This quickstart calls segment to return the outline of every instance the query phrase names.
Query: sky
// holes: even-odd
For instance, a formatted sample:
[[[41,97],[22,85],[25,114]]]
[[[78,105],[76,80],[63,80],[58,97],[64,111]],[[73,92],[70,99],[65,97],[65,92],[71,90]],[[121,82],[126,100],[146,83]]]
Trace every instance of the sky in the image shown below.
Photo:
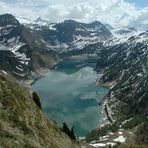
[[[105,24],[109,24],[113,27],[133,26],[140,27],[148,27],[148,0],[0,0],[0,14],[9,13],[10,13],[16,16],[27,17],[25,18],[35,19],[39,17],[41,17],[50,21],[51,22],[60,22],[67,19],[73,19],[77,21],[84,22],[91,22],[95,20],[97,20]]]
[[[148,6],[148,0],[125,0],[130,3],[136,3],[134,4],[138,7],[144,7]]]

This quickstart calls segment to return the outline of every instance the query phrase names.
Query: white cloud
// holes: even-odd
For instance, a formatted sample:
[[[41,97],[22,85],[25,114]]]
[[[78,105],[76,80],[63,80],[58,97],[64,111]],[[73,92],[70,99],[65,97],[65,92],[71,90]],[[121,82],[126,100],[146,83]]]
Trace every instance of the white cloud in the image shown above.
[[[123,0],[84,0],[86,1],[78,0],[73,1],[71,0],[20,0],[1,0],[0,5],[0,13],[11,13],[18,16],[22,16],[32,18],[36,18],[40,16],[45,18],[51,21],[52,22],[62,21],[66,19],[73,19],[84,22],[90,22],[96,20],[98,20],[104,23],[107,23],[112,25],[113,26],[119,26],[134,25],[142,26],[142,25],[146,26],[148,21],[148,7],[142,9],[138,8],[133,4],[126,2]]]

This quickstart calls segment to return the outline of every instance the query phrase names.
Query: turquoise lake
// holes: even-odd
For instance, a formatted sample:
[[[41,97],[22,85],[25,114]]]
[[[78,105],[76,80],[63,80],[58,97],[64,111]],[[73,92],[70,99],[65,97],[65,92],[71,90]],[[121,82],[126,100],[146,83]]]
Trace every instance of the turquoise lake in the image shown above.
[[[78,136],[85,136],[87,133],[96,128],[99,122],[100,118],[100,112],[99,103],[108,90],[107,88],[101,87],[95,85],[95,82],[98,77],[98,74],[94,71],[93,66],[93,62],[91,63],[86,63],[84,64],[80,62],[70,61],[64,61],[59,64],[55,66],[53,70],[49,71],[47,75],[44,77],[38,80],[32,85],[32,89],[37,92],[40,97],[42,105],[43,110],[46,114],[48,116],[59,124],[59,126],[62,126],[62,123],[65,122],[70,126],[68,127],[74,126],[75,132]]]

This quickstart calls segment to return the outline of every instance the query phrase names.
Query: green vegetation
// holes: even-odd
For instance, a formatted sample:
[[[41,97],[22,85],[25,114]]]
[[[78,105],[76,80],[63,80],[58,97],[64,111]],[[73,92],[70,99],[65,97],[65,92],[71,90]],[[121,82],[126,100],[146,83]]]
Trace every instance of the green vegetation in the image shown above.
[[[143,123],[147,123],[148,122],[148,118],[144,117],[146,116],[135,115],[133,119],[127,122],[125,122],[127,123],[122,126],[124,129],[132,129],[132,128],[137,126]]]
[[[107,135],[106,134],[111,131],[112,132],[116,132],[119,128],[119,124],[120,126],[119,122],[115,122],[115,123],[108,125],[105,126],[99,129],[94,130],[89,133],[86,137],[86,140],[88,141],[99,140],[97,139],[101,136]]]
[[[72,141],[65,133],[60,130],[54,122],[46,118],[46,117],[35,103],[32,97],[29,93],[27,89],[21,87],[14,83],[9,81],[4,77],[0,75],[0,147],[5,148],[13,148],[11,147],[20,148],[28,147],[31,148],[43,148],[47,147],[52,148],[78,148],[79,146],[76,142]]]
[[[122,123],[126,120],[131,118],[127,117],[129,118],[124,118],[121,120],[119,120],[113,123],[114,124],[106,125],[106,126],[99,129],[94,130],[91,132],[86,136],[86,140],[87,142],[95,140],[98,140],[100,136],[104,136],[105,135],[110,131],[114,133],[117,132],[120,127],[121,124],[122,126],[122,128],[126,130],[129,130],[135,128],[137,125],[137,135],[136,133],[138,140],[138,145],[140,142],[140,144],[144,143],[142,144],[148,144],[148,118],[144,117],[146,116],[135,115],[132,119],[132,120],[127,121],[126,123],[122,125]]]
[[[40,99],[37,93],[35,92],[33,92],[32,95],[34,101],[41,110],[41,104]]]
[[[147,121],[140,126],[136,133],[137,136],[138,134],[136,141],[138,141],[138,144],[144,144],[148,145],[148,118]]]
[[[109,128],[110,127],[106,126],[100,129],[96,129],[90,132],[86,137],[86,141],[89,142],[89,141],[98,140],[99,137],[105,135],[109,129]]]
[[[66,133],[72,140],[76,140],[76,137],[74,133],[74,127],[70,128],[72,129],[70,130],[66,123],[63,123],[63,126],[62,131]]]
[[[116,147],[116,146],[113,148],[148,148],[148,146],[140,145],[129,145],[123,144],[121,145]]]

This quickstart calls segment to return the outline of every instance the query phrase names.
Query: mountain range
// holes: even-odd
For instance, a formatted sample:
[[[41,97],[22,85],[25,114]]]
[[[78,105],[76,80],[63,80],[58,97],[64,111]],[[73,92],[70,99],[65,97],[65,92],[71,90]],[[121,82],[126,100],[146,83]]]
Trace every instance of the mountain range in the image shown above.
[[[30,95],[21,87],[16,84],[17,81],[39,78],[42,70],[52,68],[57,63],[64,58],[79,55],[94,55],[97,59],[95,70],[99,73],[101,73],[101,77],[97,82],[98,84],[109,88],[109,91],[100,103],[102,111],[106,113],[107,120],[106,124],[101,125],[99,129],[93,131],[86,136],[86,141],[90,143],[95,140],[97,141],[99,136],[105,136],[109,131],[116,133],[119,129],[124,128],[126,134],[132,131],[134,140],[127,142],[130,144],[139,144],[148,145],[148,130],[147,126],[148,108],[148,50],[147,46],[148,42],[148,31],[139,32],[135,27],[128,27],[116,30],[109,29],[99,21],[95,21],[89,24],[77,22],[73,20],[65,20],[64,22],[56,23],[50,23],[47,21],[40,18],[34,21],[27,19],[14,16],[10,14],[0,15],[0,74],[0,92],[1,106],[2,112],[6,118],[2,118],[4,122],[0,122],[0,128],[3,129],[1,133],[2,137],[11,137],[16,138],[11,131],[17,132],[17,136],[21,135],[24,128],[28,130],[27,134],[31,131],[30,135],[36,137],[34,140],[34,145],[35,147],[37,138],[42,139],[40,146],[44,143],[55,145],[50,140],[55,141],[60,139],[62,144],[66,140],[67,147],[70,147],[71,142],[69,140],[51,121],[47,121],[41,111],[35,107]],[[15,110],[16,112],[19,105],[23,108],[22,113],[19,116],[17,111],[18,120],[14,122],[14,115],[10,116],[4,111]],[[50,136],[43,135],[37,130],[42,126],[43,122],[47,128],[47,132]],[[52,123],[54,132],[52,133],[59,137],[51,140],[49,127]],[[20,124],[20,121],[26,120],[23,127],[18,126],[18,130],[12,126],[15,122]],[[36,124],[35,123],[38,117],[42,119],[42,123]],[[37,110],[37,115],[32,115],[32,120],[29,114],[33,113]],[[28,127],[27,121],[32,123],[32,127]],[[20,140],[24,144],[25,140],[23,136]],[[71,147],[78,147],[80,146],[74,143]],[[48,136],[45,143],[44,136]],[[21,101],[18,96],[20,96],[24,99]],[[54,147],[60,147],[59,143]],[[4,145],[4,139],[2,144]],[[21,24],[18,20],[22,22]]]
[[[0,64],[1,69],[9,73],[15,77],[22,78],[27,78],[31,77],[34,73],[37,73],[38,68],[51,68],[58,60],[59,53],[67,52],[78,49],[83,51],[81,52],[87,52],[83,49],[90,45],[88,44],[93,44],[98,42],[102,42],[107,39],[113,36],[108,29],[104,25],[99,22],[94,22],[90,24],[85,24],[70,20],[64,21],[63,23],[55,24],[48,24],[40,23],[41,19],[40,18],[35,21],[36,24],[20,24],[18,20],[13,16],[9,14],[5,14],[0,16],[0,48],[1,66]]]

